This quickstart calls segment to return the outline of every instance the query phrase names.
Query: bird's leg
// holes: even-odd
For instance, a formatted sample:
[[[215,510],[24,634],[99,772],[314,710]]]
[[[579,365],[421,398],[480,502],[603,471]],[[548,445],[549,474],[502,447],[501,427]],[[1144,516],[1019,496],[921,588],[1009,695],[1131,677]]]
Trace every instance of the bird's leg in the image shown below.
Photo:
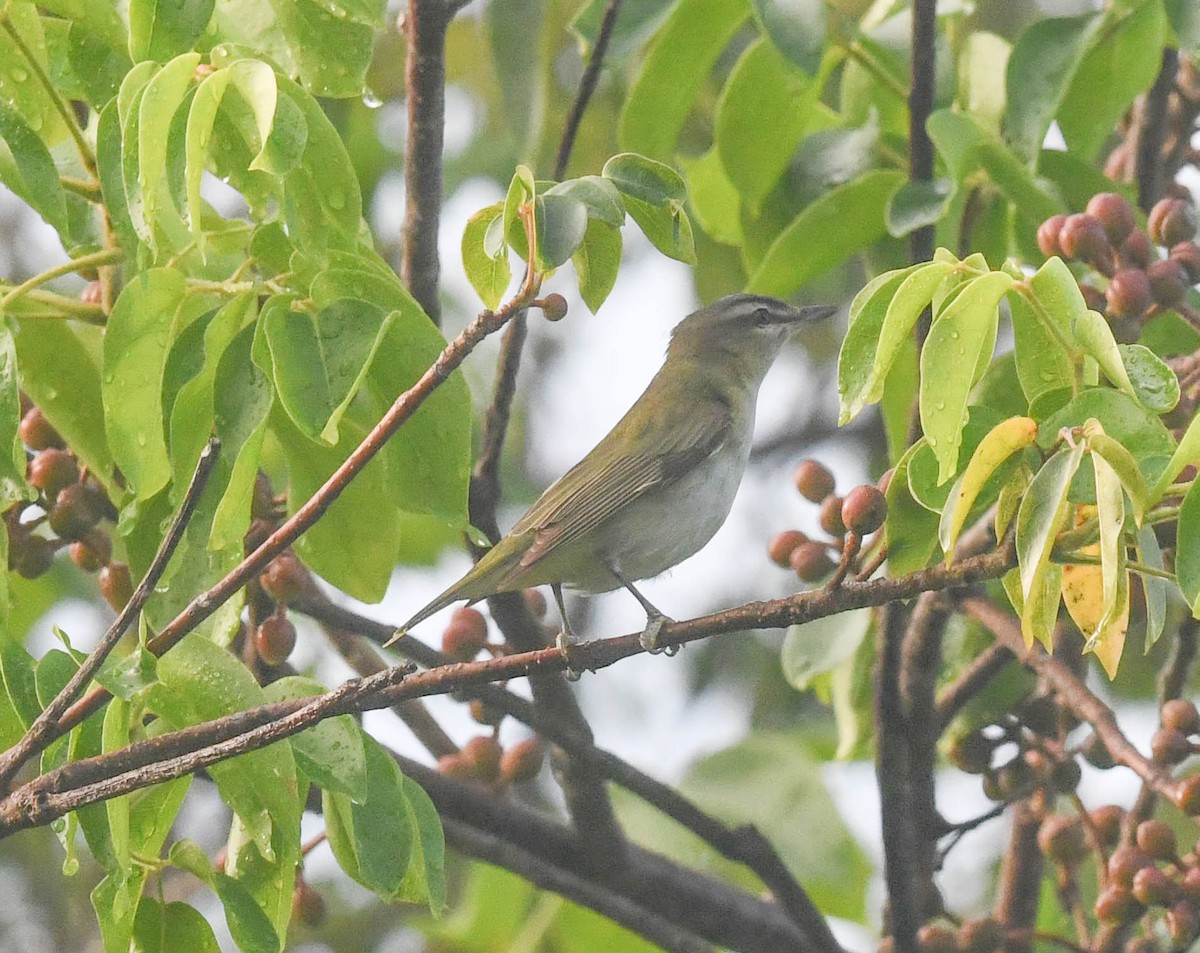
[[[641,645],[648,653],[655,654],[665,652],[669,655],[674,655],[678,650],[678,646],[662,646],[660,642],[661,630],[664,624],[675,621],[656,607],[629,581],[613,568],[608,568],[623,587],[635,597],[647,613],[647,623],[639,639]]]
[[[556,646],[562,653],[567,665],[565,672],[566,677],[573,682],[581,677],[581,672],[572,663],[571,658],[573,645],[578,641],[570,625],[562,590],[561,584],[551,584],[551,590],[559,611],[561,620],[561,629],[555,641]]]

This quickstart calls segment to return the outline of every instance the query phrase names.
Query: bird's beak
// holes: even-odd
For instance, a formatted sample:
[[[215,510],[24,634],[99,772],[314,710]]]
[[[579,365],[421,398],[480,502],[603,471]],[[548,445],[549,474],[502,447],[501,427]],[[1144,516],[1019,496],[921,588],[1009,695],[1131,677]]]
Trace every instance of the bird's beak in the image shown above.
[[[829,317],[836,313],[839,307],[824,305],[809,305],[801,307],[791,307],[786,312],[780,313],[778,323],[782,325],[794,326],[804,323],[821,320]]]

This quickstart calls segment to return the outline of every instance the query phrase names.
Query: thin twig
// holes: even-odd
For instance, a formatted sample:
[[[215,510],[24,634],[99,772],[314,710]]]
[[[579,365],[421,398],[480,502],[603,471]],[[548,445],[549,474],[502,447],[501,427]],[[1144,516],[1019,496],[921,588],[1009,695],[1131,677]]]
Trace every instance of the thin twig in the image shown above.
[[[955,681],[946,687],[937,697],[936,705],[942,731],[944,730],[963,707],[983,689],[1012,659],[1012,653],[1004,646],[998,643],[993,643],[971,661]]]
[[[59,720],[92,679],[149,599],[185,532],[219,456],[221,442],[215,437],[211,437],[201,453],[178,510],[145,574],[130,599],[104,635],[61,690],[38,716],[18,743],[0,756],[0,790],[6,790],[12,778],[28,759],[44,749],[56,735]]]
[[[7,291],[0,300],[0,312],[6,311],[11,304],[41,285],[58,277],[90,267],[97,267],[114,264],[124,259],[124,253],[119,249],[106,249],[75,258],[33,276]]]
[[[622,0],[608,0],[594,45],[565,125],[558,149],[552,177],[559,181],[566,171],[581,119],[594,92],[621,5]]]
[[[1135,112],[1136,120],[1131,134],[1134,163],[1133,171],[1138,190],[1138,205],[1144,211],[1148,211],[1162,194],[1167,178],[1167,171],[1164,167],[1162,152],[1167,131],[1170,94],[1174,88],[1179,62],[1177,50],[1169,46],[1163,48],[1161,68],[1154,83],[1144,96]]]
[[[934,106],[936,35],[936,0],[914,0],[912,5],[910,86],[908,94],[909,118],[909,182],[930,182],[933,176],[935,151],[925,126]],[[934,248],[934,225],[930,224],[915,230],[910,237],[910,261],[915,263],[931,259]]]

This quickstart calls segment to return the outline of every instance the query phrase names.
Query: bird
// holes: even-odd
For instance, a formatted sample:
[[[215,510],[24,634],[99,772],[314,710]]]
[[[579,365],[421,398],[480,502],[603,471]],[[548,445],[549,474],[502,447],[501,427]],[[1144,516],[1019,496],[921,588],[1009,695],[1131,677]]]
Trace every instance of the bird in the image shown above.
[[[439,610],[461,600],[473,603],[499,593],[550,585],[563,622],[556,644],[566,653],[575,641],[562,596],[563,586],[595,594],[623,588],[634,596],[648,615],[640,643],[650,652],[660,651],[661,627],[671,620],[634,587],[635,582],[658,575],[699,551],[725,522],[748,463],[759,387],[791,332],[799,325],[831,316],[837,307],[820,305],[796,307],[766,295],[742,293],[725,296],[683,318],[673,329],[662,367],[630,409],[584,458],[543,492],[524,515],[465,575],[418,611],[397,632],[396,639]]]

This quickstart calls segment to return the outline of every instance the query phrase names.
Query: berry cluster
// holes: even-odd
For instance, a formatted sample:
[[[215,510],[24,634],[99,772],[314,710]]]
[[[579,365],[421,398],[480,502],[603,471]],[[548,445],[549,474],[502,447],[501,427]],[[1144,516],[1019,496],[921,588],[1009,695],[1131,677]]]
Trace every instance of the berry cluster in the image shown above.
[[[101,521],[115,520],[117,513],[100,484],[89,476],[41,410],[26,402],[18,432],[28,454],[27,480],[38,492],[37,499],[16,504],[4,514],[9,546],[9,568],[25,578],[35,579],[49,570],[59,549],[67,549],[70,559],[84,572],[97,573],[101,593],[116,612],[123,608],[132,596],[133,584],[128,565],[113,561],[113,539]]]
[[[810,459],[800,462],[794,480],[796,488],[806,500],[820,505],[819,518],[820,527],[830,536],[830,540],[815,540],[798,530],[786,530],[773,537],[768,546],[768,556],[780,567],[792,569],[803,582],[819,582],[840,566],[833,554],[839,554],[846,569],[860,552],[863,539],[881,528],[886,518],[887,505],[883,488],[867,484],[854,487],[844,498],[836,493],[834,476],[825,465]]]
[[[1164,310],[1175,308],[1191,313],[1184,299],[1189,288],[1200,282],[1200,246],[1196,245],[1197,215],[1191,199],[1178,196],[1161,199],[1150,211],[1146,231],[1137,227],[1133,209],[1126,199],[1114,193],[1095,194],[1082,213],[1052,216],[1041,224],[1036,235],[1040,250],[1048,257],[1056,255],[1088,264],[1106,281],[1103,292],[1096,284],[1084,280],[1079,284],[1089,307],[1106,315],[1117,340],[1128,344],[1138,339],[1144,324]],[[1160,257],[1155,245],[1167,250],[1165,257]]]

